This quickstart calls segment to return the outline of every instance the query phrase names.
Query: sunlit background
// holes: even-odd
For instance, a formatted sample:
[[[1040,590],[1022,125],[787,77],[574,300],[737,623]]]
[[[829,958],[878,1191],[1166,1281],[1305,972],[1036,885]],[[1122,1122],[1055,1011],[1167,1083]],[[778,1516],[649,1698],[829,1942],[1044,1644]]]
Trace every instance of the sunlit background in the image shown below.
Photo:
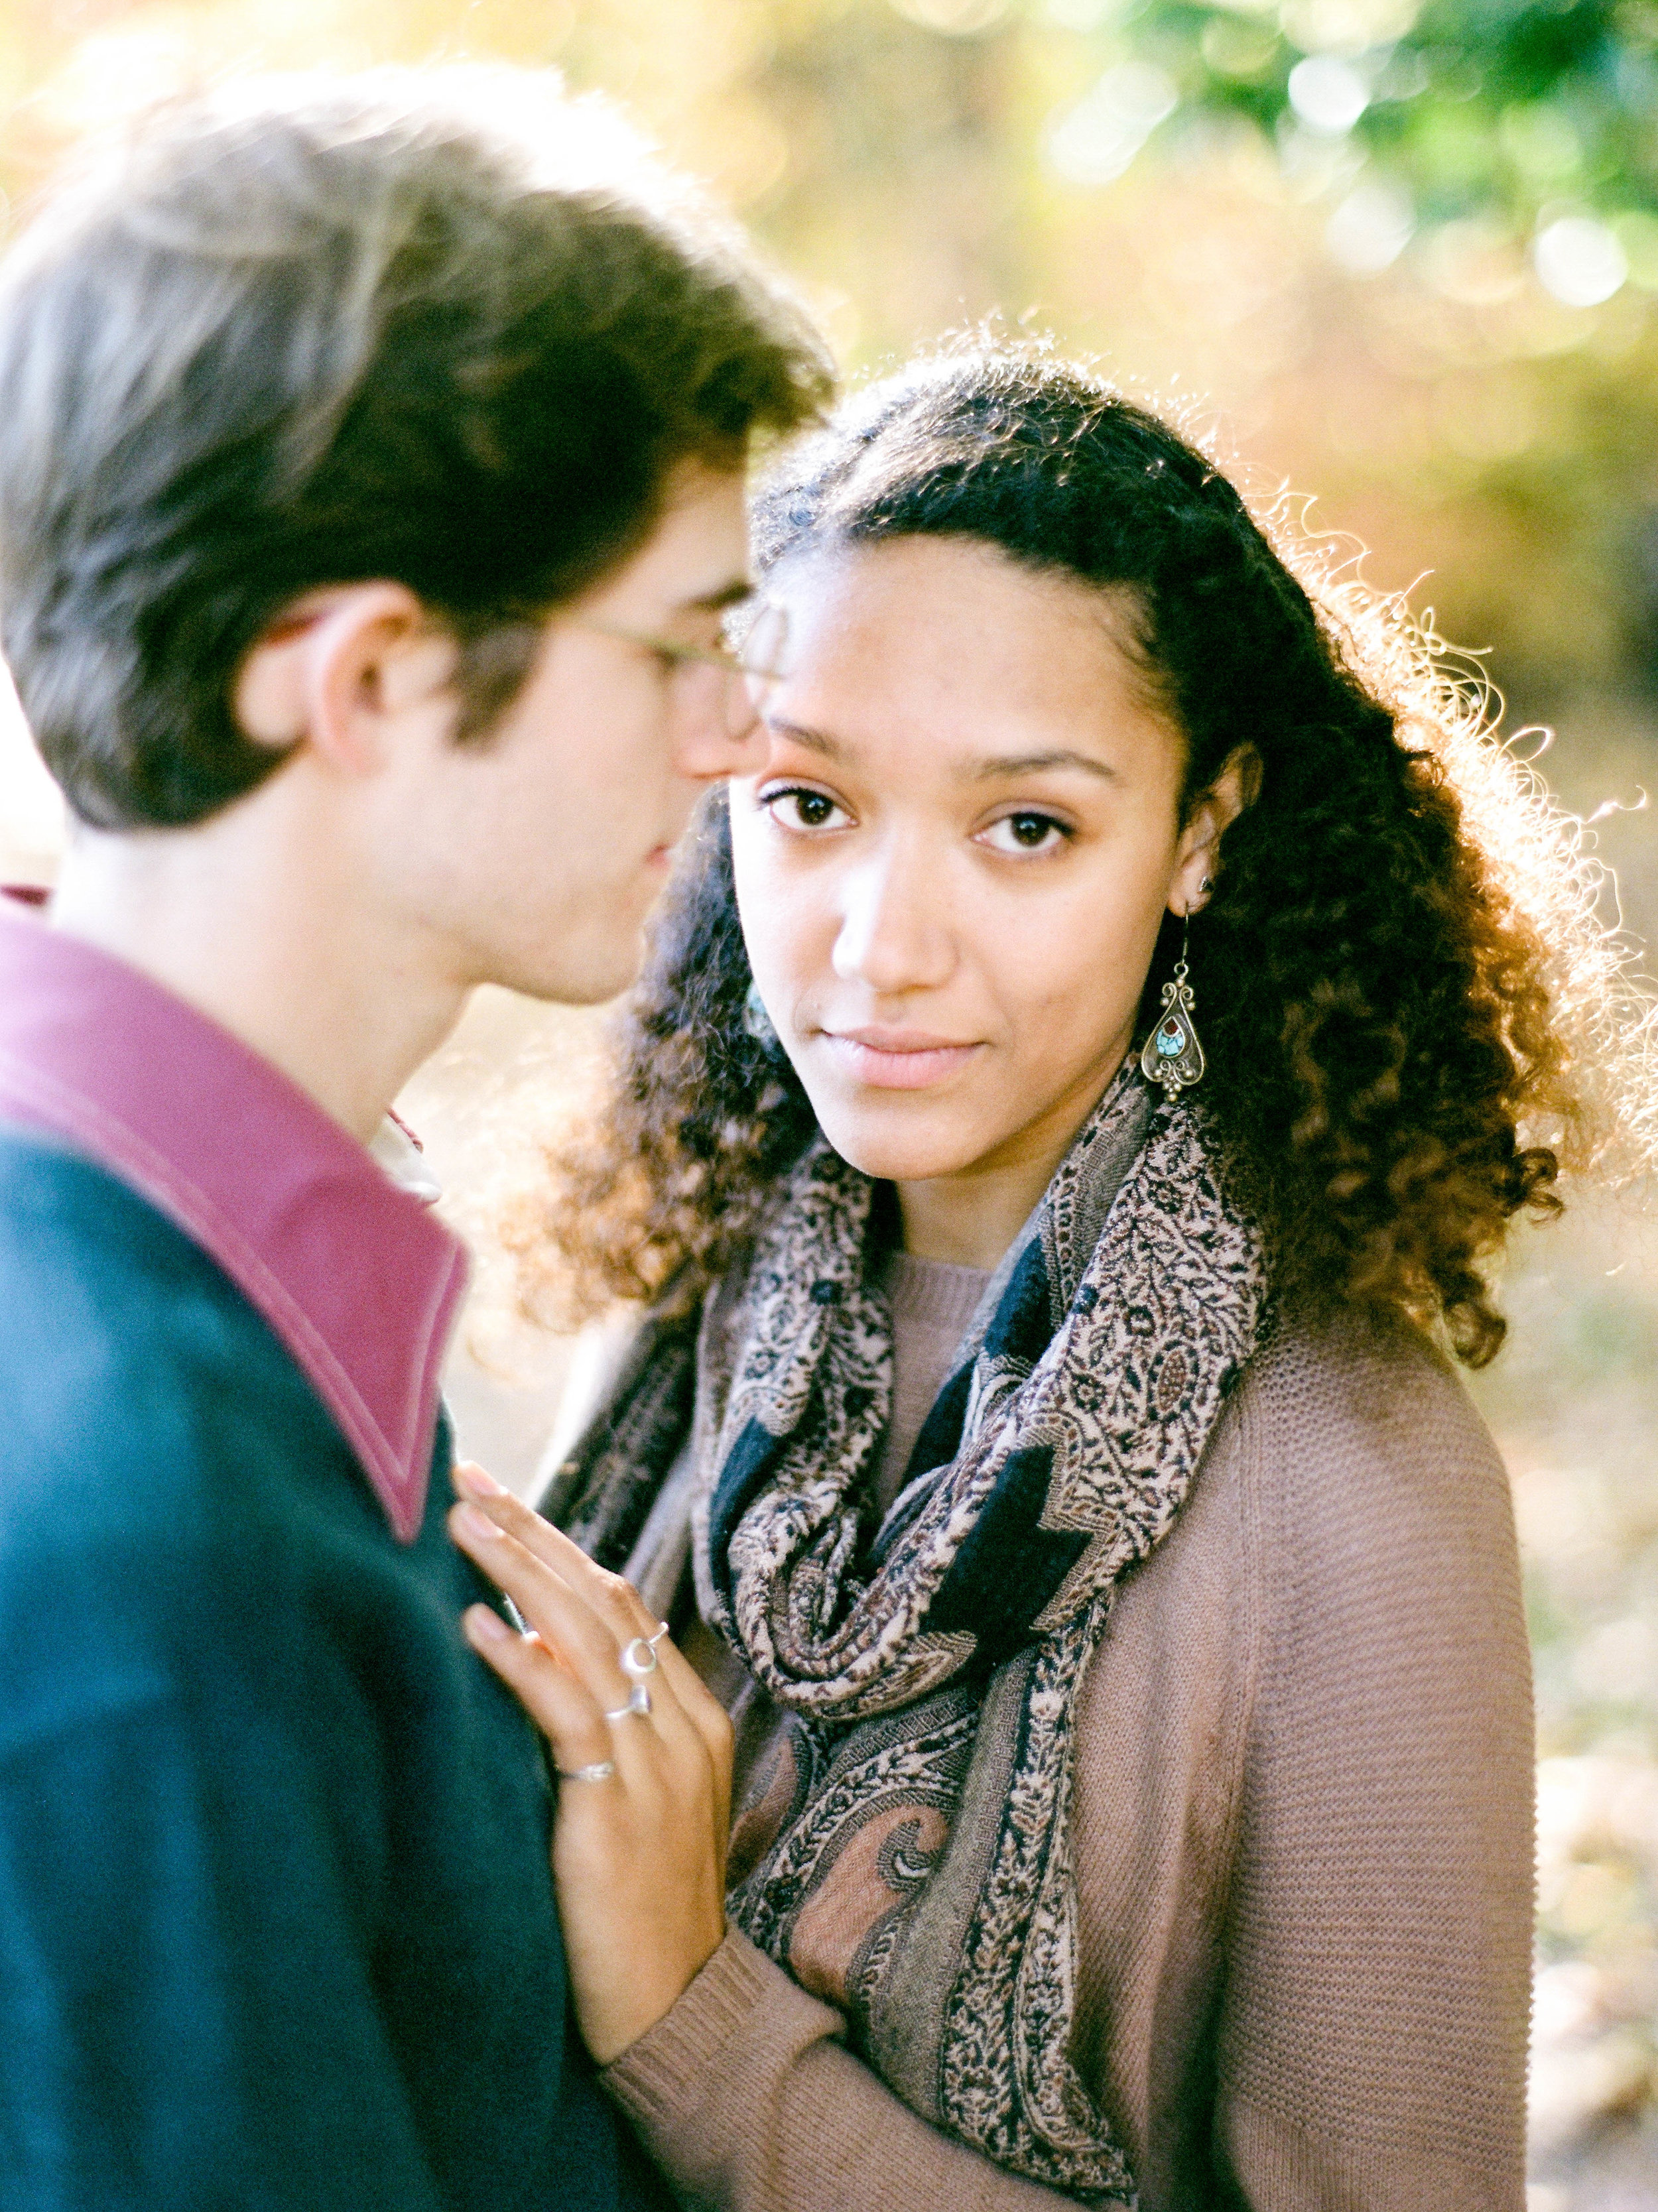
[[[0,0],[0,185],[18,212],[67,137],[180,82],[248,69],[485,54],[548,65],[622,100],[671,155],[709,179],[796,276],[854,375],[987,313],[1058,340],[1211,434],[1263,508],[1286,497],[1386,590],[1404,590],[1507,698],[1507,726],[1576,811],[1607,872],[1607,914],[1651,943],[1658,927],[1658,0]],[[1512,1346],[1475,1389],[1512,1468],[1531,1591],[1539,1693],[1540,1894],[1531,2212],[1658,2212],[1658,1231],[1625,1203],[1527,1238],[1509,1276]],[[465,1440],[509,1478],[527,1482],[556,1398],[564,1349],[516,1319],[491,1224],[592,1068],[594,1024],[486,993],[407,1100],[480,1257],[479,1288],[451,1381]],[[0,856],[9,876],[47,878],[62,830],[58,807],[9,702],[0,699]]]

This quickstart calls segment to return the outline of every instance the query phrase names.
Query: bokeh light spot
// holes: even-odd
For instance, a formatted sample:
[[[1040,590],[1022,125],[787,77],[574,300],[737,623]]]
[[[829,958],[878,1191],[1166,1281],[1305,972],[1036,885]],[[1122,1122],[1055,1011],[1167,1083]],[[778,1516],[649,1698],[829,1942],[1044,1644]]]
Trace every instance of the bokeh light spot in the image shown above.
[[[1620,240],[1606,224],[1588,216],[1570,216],[1549,223],[1539,234],[1533,246],[1533,261],[1541,284],[1555,298],[1569,307],[1590,307],[1608,300],[1620,289],[1629,276],[1629,262]]]
[[[1529,177],[1542,181],[1555,181],[1572,175],[1581,165],[1582,149],[1576,133],[1568,118],[1556,107],[1545,102],[1528,102],[1510,106],[1503,112],[1497,126],[1498,141],[1508,157]]]
[[[1613,218],[1609,226],[1626,259],[1630,283],[1643,291],[1658,291],[1658,216],[1643,210],[1628,211]]]
[[[1173,112],[1178,100],[1177,87],[1164,70],[1149,63],[1130,61],[1107,70],[1089,94],[1061,116],[1047,135],[1046,151],[1049,163],[1058,174],[1076,184],[1098,185],[1113,180],[1126,171],[1159,124]]]
[[[1332,54],[1353,58],[1394,43],[1412,27],[1417,11],[1416,0],[1286,0],[1280,15],[1283,27],[1291,42],[1307,55]]]
[[[1376,274],[1393,264],[1411,240],[1416,225],[1411,195],[1400,185],[1388,180],[1376,179],[1361,183],[1337,206],[1326,226],[1325,239],[1334,258],[1354,275]]]
[[[1216,15],[1204,27],[1200,43],[1204,60],[1216,74],[1242,80],[1261,76],[1271,68],[1279,48],[1279,35],[1273,25]]]
[[[1341,135],[1351,130],[1369,104],[1369,91],[1362,76],[1350,64],[1332,56],[1320,54],[1303,59],[1290,72],[1288,83],[1289,100],[1298,118],[1311,129],[1331,135]]]
[[[975,36],[997,27],[1009,13],[1010,0],[889,0],[896,13],[928,29],[954,36]]]

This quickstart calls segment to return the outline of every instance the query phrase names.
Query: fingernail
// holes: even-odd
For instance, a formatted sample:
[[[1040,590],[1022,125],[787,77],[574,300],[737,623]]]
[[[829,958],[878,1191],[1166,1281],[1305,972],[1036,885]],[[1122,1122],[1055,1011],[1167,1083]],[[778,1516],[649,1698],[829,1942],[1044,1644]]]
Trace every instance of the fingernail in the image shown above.
[[[463,1504],[455,1509],[452,1520],[456,1529],[475,1541],[500,1541],[503,1538],[503,1531],[487,1516],[472,1506]]]
[[[497,1613],[486,1606],[476,1605],[467,1610],[463,1618],[463,1624],[469,1637],[478,1642],[497,1644],[512,1641],[512,1632]]]
[[[456,1488],[472,1496],[482,1498],[497,1497],[505,1493],[503,1486],[480,1466],[473,1462],[459,1462],[453,1469],[453,1479]]]

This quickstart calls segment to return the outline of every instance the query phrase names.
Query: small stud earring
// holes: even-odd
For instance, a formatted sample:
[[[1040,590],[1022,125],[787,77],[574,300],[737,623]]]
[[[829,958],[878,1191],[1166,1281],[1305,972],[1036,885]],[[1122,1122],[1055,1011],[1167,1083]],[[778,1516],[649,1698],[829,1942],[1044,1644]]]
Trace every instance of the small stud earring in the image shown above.
[[[1182,951],[1172,979],[1161,988],[1162,1015],[1142,1048],[1141,1068],[1146,1080],[1161,1085],[1167,1103],[1203,1079],[1206,1064],[1192,1018],[1196,996],[1187,981],[1191,910],[1183,916]]]

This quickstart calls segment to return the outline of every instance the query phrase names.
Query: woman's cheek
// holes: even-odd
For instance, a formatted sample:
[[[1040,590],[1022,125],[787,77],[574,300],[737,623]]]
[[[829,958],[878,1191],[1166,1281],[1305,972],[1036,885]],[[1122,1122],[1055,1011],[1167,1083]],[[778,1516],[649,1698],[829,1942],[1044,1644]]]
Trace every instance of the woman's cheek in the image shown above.
[[[1133,1024],[1164,910],[1156,883],[1125,884],[1120,880],[1086,884],[1048,903],[1040,914],[1027,911],[1021,928],[1009,916],[1005,927],[984,932],[984,957],[994,964],[1003,1004],[1017,1007],[1020,1028],[1049,1065],[1077,1071],[1121,1042],[1125,1029]]]
[[[753,974],[780,1030],[788,1028],[792,1010],[816,983],[832,974],[835,924],[817,886],[758,854],[751,869],[737,871],[738,904]]]

